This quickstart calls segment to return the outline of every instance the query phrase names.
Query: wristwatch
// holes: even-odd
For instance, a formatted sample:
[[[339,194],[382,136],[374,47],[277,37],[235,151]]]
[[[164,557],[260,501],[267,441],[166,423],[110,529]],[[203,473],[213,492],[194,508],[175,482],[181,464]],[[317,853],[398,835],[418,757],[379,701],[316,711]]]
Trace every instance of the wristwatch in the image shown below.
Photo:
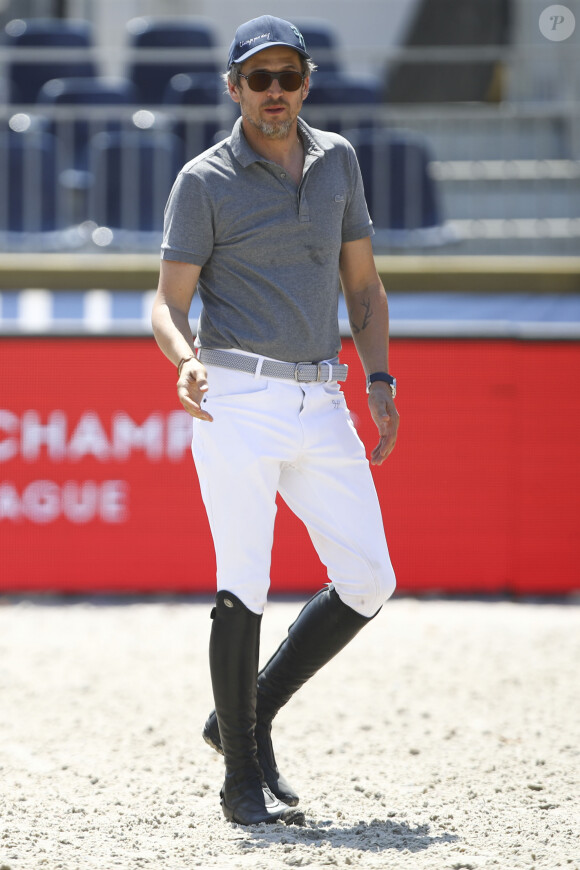
[[[367,376],[366,385],[366,389],[368,394],[371,384],[377,381],[382,381],[389,384],[393,398],[395,398],[397,390],[397,379],[385,372],[376,372]]]

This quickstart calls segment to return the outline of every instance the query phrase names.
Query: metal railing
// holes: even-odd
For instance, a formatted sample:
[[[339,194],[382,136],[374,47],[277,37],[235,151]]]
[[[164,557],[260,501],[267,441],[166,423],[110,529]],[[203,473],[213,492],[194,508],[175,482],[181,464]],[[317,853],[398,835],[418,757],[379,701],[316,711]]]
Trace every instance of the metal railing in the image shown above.
[[[453,233],[429,239],[417,233],[430,225],[421,223],[426,185],[431,185],[440,204],[438,226],[460,221],[530,219],[536,235],[554,237],[554,231],[577,235],[580,216],[579,176],[580,144],[580,105],[569,104],[453,106],[313,105],[304,102],[302,117],[314,126],[343,133],[356,143],[362,131],[374,131],[378,138],[369,164],[382,169],[364,177],[372,215],[379,231],[385,231],[384,245],[409,247],[452,242]],[[237,108],[226,100],[218,106],[156,106],[0,105],[0,201],[0,250],[75,250],[96,249],[153,250],[158,248],[165,202],[180,166],[230,132]],[[385,133],[394,140],[421,149],[424,156],[416,165],[424,184],[405,184],[399,191],[401,214],[415,216],[412,222],[390,227],[380,220],[380,204],[398,181],[396,163],[386,171],[380,136]],[[512,213],[514,183],[529,198],[534,188],[532,212]],[[454,210],[459,192],[469,204],[469,214]],[[547,220],[569,222],[558,224],[541,224]],[[401,229],[398,238],[388,232]]]

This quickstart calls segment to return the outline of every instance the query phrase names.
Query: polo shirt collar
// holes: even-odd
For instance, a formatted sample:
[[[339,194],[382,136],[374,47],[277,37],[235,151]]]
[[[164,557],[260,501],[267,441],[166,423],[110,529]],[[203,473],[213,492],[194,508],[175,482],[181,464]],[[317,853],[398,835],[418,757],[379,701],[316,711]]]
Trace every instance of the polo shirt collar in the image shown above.
[[[246,139],[242,129],[242,117],[240,116],[236,121],[232,130],[230,141],[230,145],[234,156],[244,168],[254,163],[264,159],[254,151],[249,144]],[[324,155],[324,150],[317,140],[316,132],[300,118],[298,118],[298,127],[304,146],[306,155],[310,162]]]

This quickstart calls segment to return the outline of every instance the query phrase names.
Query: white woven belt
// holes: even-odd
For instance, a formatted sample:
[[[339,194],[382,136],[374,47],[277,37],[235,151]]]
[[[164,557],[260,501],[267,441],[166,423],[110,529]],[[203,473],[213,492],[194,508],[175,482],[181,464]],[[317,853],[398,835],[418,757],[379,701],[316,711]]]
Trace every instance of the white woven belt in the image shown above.
[[[265,376],[293,380],[300,382],[319,382],[346,381],[348,370],[347,364],[333,364],[326,362],[317,363],[305,362],[294,363],[279,361],[214,349],[201,348],[198,353],[198,357],[201,362],[247,373],[255,374],[260,360],[262,359],[260,374]]]

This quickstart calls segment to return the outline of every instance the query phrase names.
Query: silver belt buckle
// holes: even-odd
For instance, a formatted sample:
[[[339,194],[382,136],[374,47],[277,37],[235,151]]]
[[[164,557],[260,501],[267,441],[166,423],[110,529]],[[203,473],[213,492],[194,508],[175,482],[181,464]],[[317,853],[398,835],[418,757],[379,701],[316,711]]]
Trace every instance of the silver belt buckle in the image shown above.
[[[298,382],[306,382],[304,378],[301,379],[300,376],[301,367],[306,366],[312,367],[310,366],[314,365],[310,362],[300,362],[295,364],[294,379]]]

